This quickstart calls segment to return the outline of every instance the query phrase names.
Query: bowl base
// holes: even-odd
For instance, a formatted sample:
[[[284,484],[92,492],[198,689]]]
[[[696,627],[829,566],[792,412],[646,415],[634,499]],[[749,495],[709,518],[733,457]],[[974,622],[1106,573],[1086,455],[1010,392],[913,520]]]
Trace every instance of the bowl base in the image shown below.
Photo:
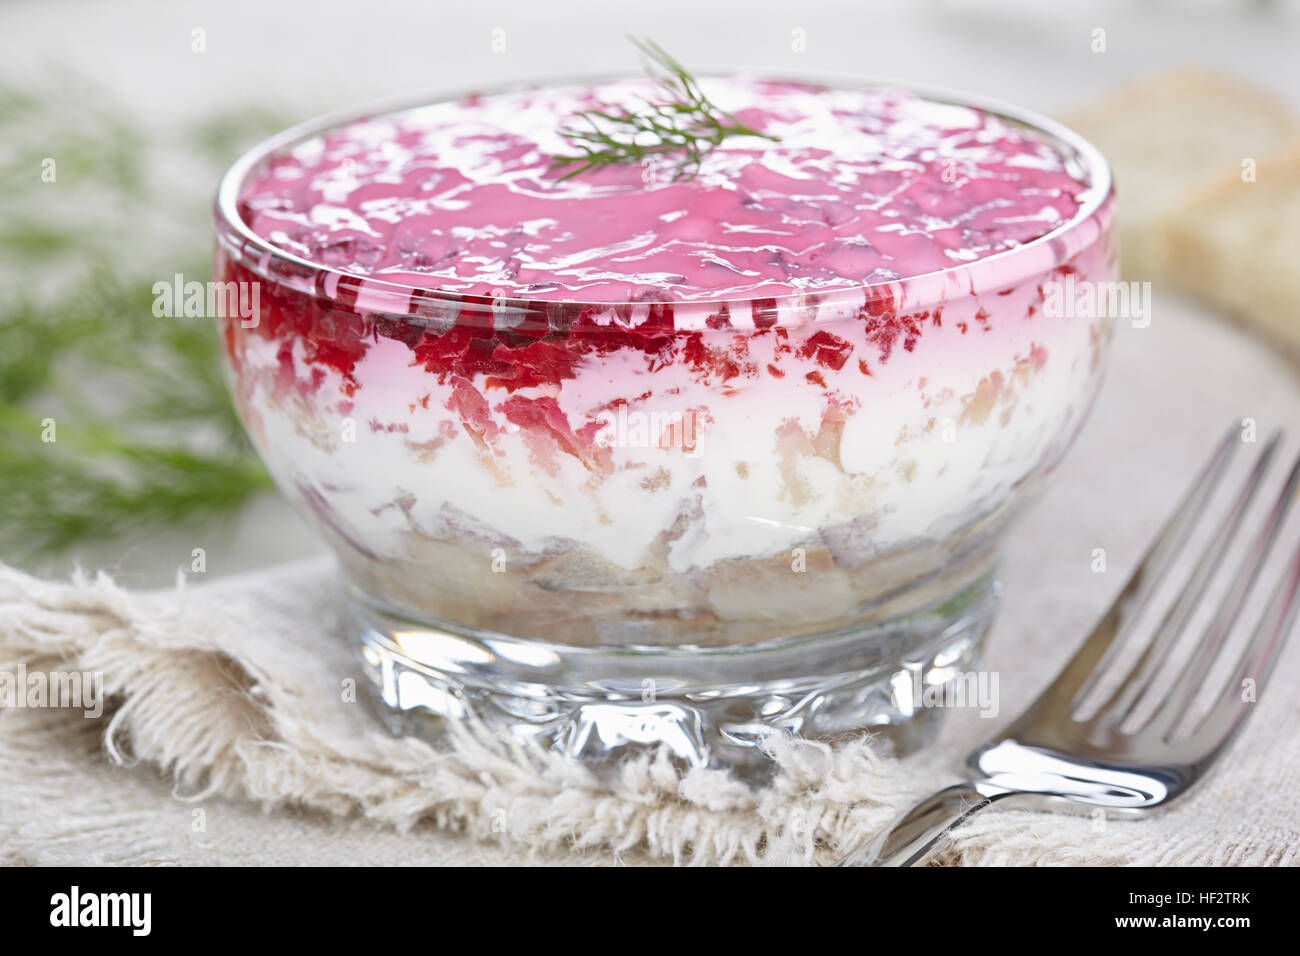
[[[933,740],[946,709],[988,707],[976,689],[989,683],[976,671],[983,641],[995,611],[999,588],[991,571],[947,599],[916,612],[860,628],[778,642],[721,648],[636,648],[576,647],[412,620],[353,595],[363,659],[378,714],[392,733],[438,739],[444,719],[474,718],[501,738],[530,743],[596,766],[633,752],[666,748],[672,758],[688,766],[723,766],[760,774],[770,763],[761,744],[773,733],[825,739],[867,730],[895,754],[911,753]]]

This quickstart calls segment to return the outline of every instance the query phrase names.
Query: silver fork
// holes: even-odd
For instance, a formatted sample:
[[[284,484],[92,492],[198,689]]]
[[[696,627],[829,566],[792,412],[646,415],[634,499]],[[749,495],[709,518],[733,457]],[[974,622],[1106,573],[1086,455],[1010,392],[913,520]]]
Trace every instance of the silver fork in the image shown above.
[[[1252,679],[1257,693],[1262,690],[1294,622],[1300,590],[1300,547],[1290,560],[1229,680],[1206,715],[1184,736],[1174,737],[1231,631],[1285,519],[1300,477],[1300,457],[1292,466],[1285,483],[1208,626],[1181,670],[1175,671],[1170,656],[1228,550],[1279,446],[1280,432],[1271,436],[1171,607],[1164,614],[1143,653],[1107,700],[1090,716],[1077,720],[1078,707],[1113,665],[1113,647],[1151,603],[1155,590],[1175,562],[1223,475],[1240,438],[1235,426],[1225,438],[1120,594],[1090,636],[1045,692],[999,736],[974,750],[966,760],[973,779],[938,791],[908,812],[879,839],[848,854],[839,865],[911,866],[924,860],[946,834],[984,808],[1010,798],[1029,808],[1138,815],[1164,806],[1195,785],[1241,728],[1253,705],[1241,689]],[[1149,716],[1136,708],[1162,672],[1178,674],[1165,697]]]

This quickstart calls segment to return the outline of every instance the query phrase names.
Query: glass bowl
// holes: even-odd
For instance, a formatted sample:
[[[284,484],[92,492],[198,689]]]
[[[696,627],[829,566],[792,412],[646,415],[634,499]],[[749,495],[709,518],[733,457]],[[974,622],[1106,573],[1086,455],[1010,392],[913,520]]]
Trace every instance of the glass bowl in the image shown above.
[[[382,281],[295,257],[253,233],[240,212],[241,190],[270,158],[355,119],[414,107],[413,102],[328,117],[287,131],[249,151],[223,177],[216,203],[215,279],[256,289],[254,315],[218,319],[230,387],[248,432],[278,486],[323,533],[339,560],[356,615],[356,637],[385,714],[394,729],[437,732],[437,718],[474,716],[495,730],[595,762],[638,747],[663,747],[689,764],[752,764],[773,732],[826,737],[869,728],[904,752],[933,737],[944,689],[972,676],[997,601],[996,556],[1006,525],[1040,487],[1083,423],[1101,380],[1113,324],[1108,315],[1046,308],[1052,283],[1109,283],[1117,277],[1110,170],[1095,148],[1054,122],[987,100],[906,86],[926,98],[980,108],[1053,143],[1088,186],[1075,217],[1038,240],[936,273],[827,293],[726,301],[618,304],[544,301],[445,293]]]

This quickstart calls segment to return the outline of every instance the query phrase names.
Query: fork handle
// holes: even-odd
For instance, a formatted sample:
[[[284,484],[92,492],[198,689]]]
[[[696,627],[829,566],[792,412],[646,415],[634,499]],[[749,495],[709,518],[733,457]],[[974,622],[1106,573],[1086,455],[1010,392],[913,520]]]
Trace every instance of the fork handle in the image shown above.
[[[1018,795],[1018,791],[1004,789],[984,782],[976,783],[967,781],[948,787],[933,794],[917,804],[880,837],[851,851],[839,862],[839,866],[909,867],[923,861],[946,834],[978,812],[1007,796]]]

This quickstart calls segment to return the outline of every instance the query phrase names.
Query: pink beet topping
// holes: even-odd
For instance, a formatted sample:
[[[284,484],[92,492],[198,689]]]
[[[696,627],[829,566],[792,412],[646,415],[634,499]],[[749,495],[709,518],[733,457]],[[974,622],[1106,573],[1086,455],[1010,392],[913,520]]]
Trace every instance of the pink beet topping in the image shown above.
[[[972,108],[942,104],[899,90],[841,90],[748,78],[704,80],[713,101],[754,129],[779,137],[776,143],[752,137],[730,139],[707,157],[697,177],[673,182],[671,168],[630,166],[603,168],[562,182],[551,157],[574,151],[557,133],[577,110],[603,103],[629,104],[654,90],[642,81],[474,97],[353,123],[277,157],[244,189],[239,210],[254,232],[290,253],[340,270],[424,288],[483,295],[603,302],[710,300],[822,291],[926,274],[1005,251],[1049,233],[1076,215],[1086,183],[1055,147],[1033,134]]]

